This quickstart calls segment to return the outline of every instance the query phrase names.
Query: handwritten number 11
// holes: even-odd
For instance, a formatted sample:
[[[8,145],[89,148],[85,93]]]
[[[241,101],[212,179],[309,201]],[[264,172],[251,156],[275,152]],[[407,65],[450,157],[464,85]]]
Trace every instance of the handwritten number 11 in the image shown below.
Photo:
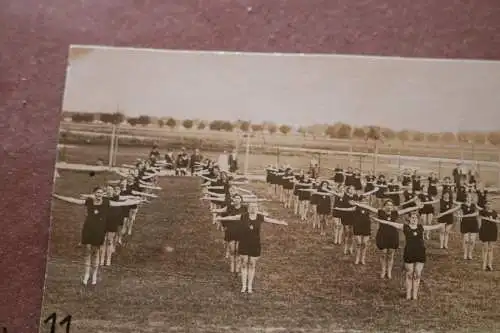
[[[56,313],[52,313],[51,315],[44,320],[44,323],[47,324],[50,322],[51,326],[50,331],[50,333],[55,333],[56,331],[56,327],[57,317]],[[60,327],[65,325],[66,329],[66,333],[70,333],[71,319],[71,315],[67,315],[64,319],[59,322]]]

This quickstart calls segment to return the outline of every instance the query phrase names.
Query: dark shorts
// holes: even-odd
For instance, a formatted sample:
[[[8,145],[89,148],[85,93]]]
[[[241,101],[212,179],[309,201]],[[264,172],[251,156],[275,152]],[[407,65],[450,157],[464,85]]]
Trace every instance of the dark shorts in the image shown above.
[[[460,231],[462,234],[471,233],[477,233],[479,232],[479,228],[477,219],[475,218],[466,218],[461,220]]]
[[[376,237],[376,243],[377,247],[379,250],[390,249],[398,249],[399,247],[399,233],[397,229],[391,230],[380,230],[380,228],[377,232]]]

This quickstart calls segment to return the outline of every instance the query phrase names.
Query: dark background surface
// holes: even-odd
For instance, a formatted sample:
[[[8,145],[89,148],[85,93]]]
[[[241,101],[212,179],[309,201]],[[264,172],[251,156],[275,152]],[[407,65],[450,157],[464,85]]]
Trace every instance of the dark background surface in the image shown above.
[[[265,52],[343,53],[424,57],[500,59],[500,3],[496,0],[447,0],[431,1],[395,0],[291,0],[287,1],[273,0],[236,1],[222,0],[175,0],[171,1],[131,0],[0,0],[0,136],[2,147],[0,154],[3,197],[0,201],[1,222],[0,241],[0,324],[9,327],[9,332],[36,332],[39,318],[49,233],[50,199],[60,108],[63,93],[66,58],[69,44],[97,44],[154,48],[253,51]]]

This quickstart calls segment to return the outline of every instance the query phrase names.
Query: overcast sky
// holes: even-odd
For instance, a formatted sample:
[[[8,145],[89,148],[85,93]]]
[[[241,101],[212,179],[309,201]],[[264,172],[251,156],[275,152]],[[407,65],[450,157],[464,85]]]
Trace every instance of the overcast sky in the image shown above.
[[[117,48],[88,48],[84,49],[72,49],[69,62],[63,109],[69,111],[114,112],[118,106],[128,116],[144,114],[161,117],[233,120],[242,119],[255,122],[268,121],[293,125],[308,125],[319,123],[345,122],[354,125],[379,125],[399,130],[404,128],[425,131],[500,130],[500,62],[433,60],[331,55],[289,55],[167,51]]]

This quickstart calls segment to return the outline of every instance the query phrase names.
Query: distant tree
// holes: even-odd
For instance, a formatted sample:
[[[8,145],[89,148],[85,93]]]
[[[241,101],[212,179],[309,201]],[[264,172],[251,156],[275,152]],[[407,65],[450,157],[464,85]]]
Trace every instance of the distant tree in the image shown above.
[[[187,119],[182,122],[182,126],[187,129],[191,129],[193,126],[193,121],[188,119]]]
[[[438,133],[428,133],[426,136],[426,140],[431,143],[435,143],[439,141],[440,139],[440,134]]]
[[[389,128],[382,128],[380,129],[381,133],[381,136],[386,139],[391,140],[395,138],[396,136],[396,132],[393,130]]]
[[[89,123],[93,121],[94,121],[95,118],[93,113],[76,113],[72,115],[72,121],[78,123]]]
[[[500,145],[500,131],[492,131],[487,134],[487,140],[492,144],[496,146],[496,145]]]
[[[263,131],[263,125],[261,124],[252,124],[251,127],[252,131],[255,132],[259,132]]]
[[[267,129],[271,135],[277,132],[277,128],[278,129],[276,125],[274,124],[268,124],[267,127]]]
[[[412,137],[413,141],[420,142],[424,140],[425,138],[425,137],[424,133],[420,132],[415,132]]]
[[[131,126],[135,126],[139,124],[140,123],[138,118],[128,118],[127,121]]]
[[[215,121],[210,122],[209,127],[210,130],[217,131],[221,131],[222,129],[222,121],[218,120],[213,120]]]
[[[401,141],[403,145],[410,139],[410,132],[407,130],[404,130],[397,132],[396,137]]]
[[[359,139],[365,139],[366,135],[366,134],[363,128],[356,127],[353,131],[353,137]]]
[[[335,138],[336,136],[336,129],[334,125],[331,125],[327,127],[324,134],[331,138]]]
[[[239,126],[240,130],[244,132],[248,132],[250,130],[251,124],[249,121],[242,121]]]
[[[150,117],[145,115],[140,115],[142,116],[139,116],[138,120],[139,124],[145,126],[150,124],[151,123],[151,119]]]
[[[369,126],[367,131],[366,136],[368,140],[377,141],[381,139],[381,136],[380,127],[376,126]]]
[[[287,134],[291,131],[291,127],[287,125],[282,125],[279,127],[279,131],[283,134],[285,135]]]
[[[227,132],[229,132],[233,131],[234,127],[234,123],[233,125],[232,123],[228,121],[223,121],[221,125],[221,129]]]
[[[161,119],[159,119],[157,123],[158,123],[159,127],[162,128],[165,126],[165,121]]]
[[[347,139],[351,138],[351,134],[352,130],[351,126],[346,124],[340,124],[338,127],[338,128],[335,133],[337,138],[343,139]]]
[[[206,124],[202,121],[200,122],[199,122],[197,127],[199,131],[200,130],[204,130],[206,126]]]
[[[446,132],[441,135],[440,141],[447,143],[452,143],[456,142],[456,135],[454,133],[450,132]]]
[[[111,124],[115,124],[116,125],[121,123],[125,120],[125,116],[121,113],[119,112],[115,112],[117,113],[103,113],[99,114],[99,120],[105,123]]]
[[[166,124],[172,131],[177,125],[177,121],[175,119],[171,118],[169,118],[166,123]]]

